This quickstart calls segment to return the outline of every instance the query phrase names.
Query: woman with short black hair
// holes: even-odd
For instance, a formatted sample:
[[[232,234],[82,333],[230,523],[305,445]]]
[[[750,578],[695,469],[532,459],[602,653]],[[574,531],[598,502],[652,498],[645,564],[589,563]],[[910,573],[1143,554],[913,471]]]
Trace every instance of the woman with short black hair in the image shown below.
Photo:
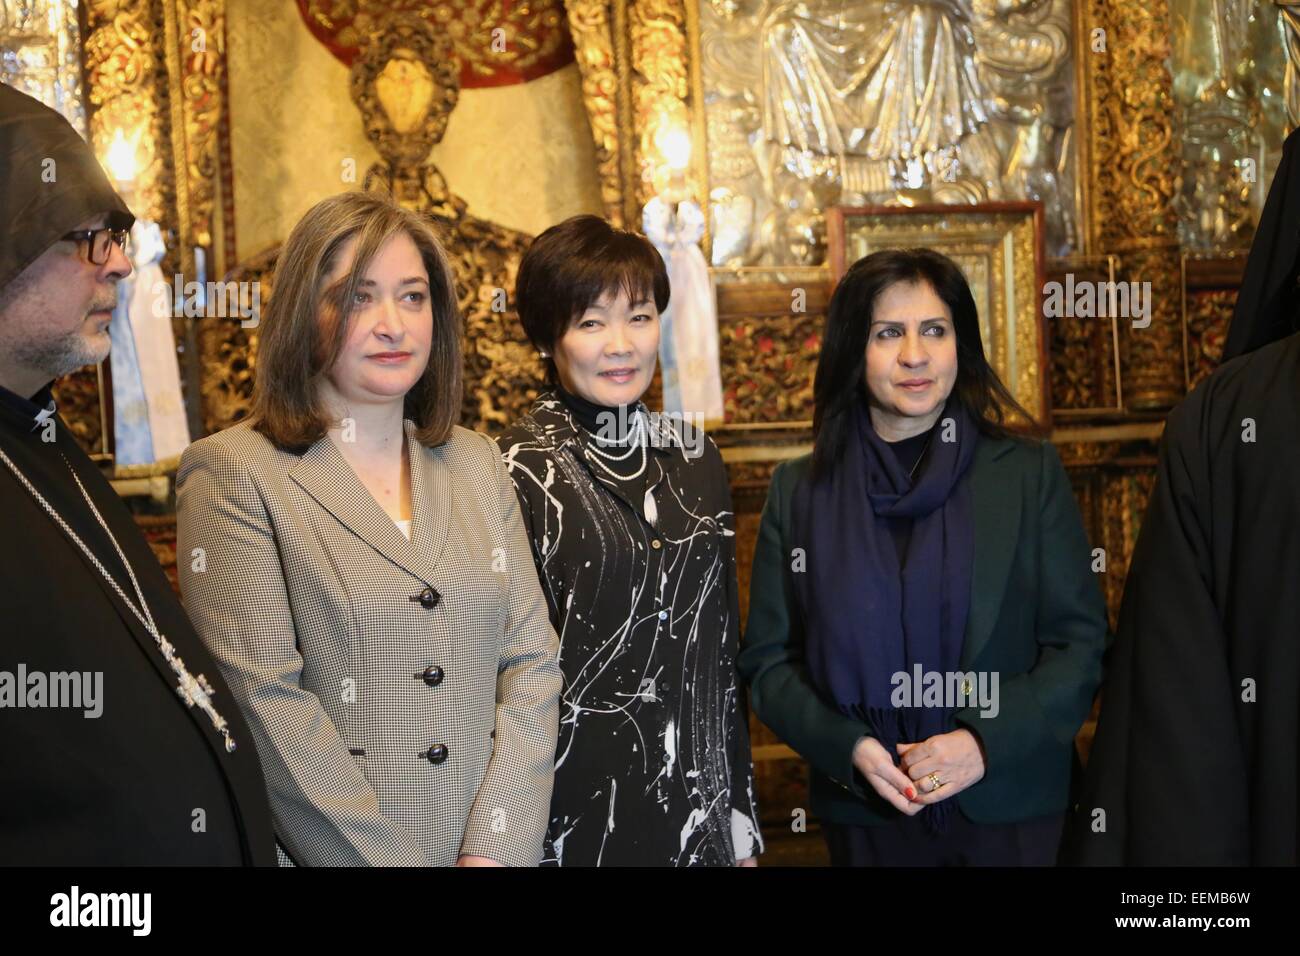
[[[497,440],[520,499],[553,625],[560,635],[564,685],[554,787],[544,865],[751,865],[760,849],[746,716],[735,665],[739,633],[733,517],[727,477],[719,451],[698,427],[648,412],[641,400],[656,371],[660,314],[670,298],[665,264],[647,238],[581,215],[550,228],[535,240],[520,265],[516,299],[523,326],[548,363],[553,389],[540,397],[529,413]]]
[[[853,264],[832,295],[815,383],[814,452],[775,469],[754,558],[746,642],[739,661],[760,718],[812,764],[811,799],[836,865],[1052,864],[1056,858],[1071,779],[1074,735],[1087,715],[1098,683],[1107,622],[1086,539],[1061,461],[1051,444],[1016,437],[1006,423],[1007,412],[1028,419],[985,360],[974,299],[956,263],[929,249],[875,252]]]

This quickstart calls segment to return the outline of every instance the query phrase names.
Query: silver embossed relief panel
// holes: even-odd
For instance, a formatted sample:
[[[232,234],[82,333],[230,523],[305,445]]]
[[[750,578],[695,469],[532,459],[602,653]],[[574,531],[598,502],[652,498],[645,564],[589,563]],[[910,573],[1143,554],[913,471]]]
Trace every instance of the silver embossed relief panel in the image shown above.
[[[1048,255],[1063,255],[1076,250],[1079,212],[1074,190],[1072,20],[1069,0],[700,0],[701,87],[706,113],[713,263],[717,266],[819,264],[825,257],[824,210],[834,204],[973,202],[1037,198],[1045,202]]]

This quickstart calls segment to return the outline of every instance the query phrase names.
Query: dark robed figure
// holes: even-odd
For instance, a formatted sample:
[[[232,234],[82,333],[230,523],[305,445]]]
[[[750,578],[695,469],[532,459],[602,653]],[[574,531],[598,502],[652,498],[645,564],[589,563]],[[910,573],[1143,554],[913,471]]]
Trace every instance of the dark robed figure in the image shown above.
[[[1071,836],[1069,858],[1076,863],[1111,865],[1296,865],[1300,759],[1297,748],[1300,623],[1300,484],[1300,339],[1297,335],[1296,253],[1300,245],[1300,140],[1288,139],[1250,255],[1222,365],[1170,415],[1163,438],[1156,482],[1129,570],[1115,643],[1108,654],[1098,728]]]
[[[133,217],[112,189],[89,147],[60,115],[28,97],[0,84],[0,507],[5,533],[0,549],[0,736],[0,864],[43,865],[183,864],[244,865],[276,862],[266,792],[252,738],[212,658],[204,651],[151,550],[125,507],[58,415],[49,388],[55,378],[106,358],[117,283],[132,270],[122,248]]]

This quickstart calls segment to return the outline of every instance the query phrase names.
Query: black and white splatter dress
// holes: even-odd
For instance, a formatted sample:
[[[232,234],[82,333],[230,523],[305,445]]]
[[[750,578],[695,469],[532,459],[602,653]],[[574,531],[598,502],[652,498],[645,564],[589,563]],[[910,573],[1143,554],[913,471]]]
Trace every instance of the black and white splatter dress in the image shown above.
[[[562,392],[547,393],[498,442],[517,492],[560,647],[564,684],[551,816],[543,865],[729,865],[760,852],[747,717],[735,664],[739,637],[734,521],[726,472],[718,448],[702,433],[636,406],[624,422],[642,421],[640,431],[624,429],[624,444],[609,443],[592,420],[598,408]]]

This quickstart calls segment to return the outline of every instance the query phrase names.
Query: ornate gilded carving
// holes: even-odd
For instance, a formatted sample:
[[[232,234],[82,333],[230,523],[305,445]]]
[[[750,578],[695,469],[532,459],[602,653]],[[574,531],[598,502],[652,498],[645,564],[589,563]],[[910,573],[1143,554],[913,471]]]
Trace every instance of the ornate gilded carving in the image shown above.
[[[665,125],[691,129],[687,8],[681,0],[571,0],[567,7],[577,62],[583,77],[583,97],[596,145],[603,200],[607,217],[617,225],[639,226],[642,206],[656,193],[655,176],[663,162],[654,138]]]
[[[1120,280],[1151,283],[1151,322],[1146,328],[1134,328],[1127,320],[1120,323],[1124,399],[1133,410],[1164,409],[1174,404],[1183,393],[1181,326],[1178,313],[1181,296],[1176,217],[1174,207],[1179,156],[1173,138],[1174,125],[1167,0],[1133,3],[1122,0],[1088,0],[1080,5],[1082,47],[1081,70],[1090,188],[1088,225],[1089,251],[1093,254],[1115,253],[1120,257]]]
[[[298,9],[309,30],[342,62],[350,66],[383,17],[394,12],[420,17],[453,42],[461,85],[468,87],[503,85],[533,79],[566,65],[572,53],[564,22],[563,0],[530,0],[526,3],[498,0],[297,0]]]
[[[185,170],[183,188],[178,190],[178,199],[184,206],[182,225],[186,230],[181,240],[187,245],[212,249],[214,207],[219,173],[218,154],[218,132],[224,107],[223,92],[226,65],[225,46],[225,0],[172,0],[175,4],[176,42],[173,66],[180,93],[181,124],[172,130],[179,166]]]
[[[1113,629],[1117,624],[1124,583],[1149,497],[1155,481],[1154,459],[1150,466],[1125,469],[1105,473],[1101,486],[1101,504],[1103,520],[1103,533],[1101,545],[1106,549],[1107,569],[1103,579],[1103,588]]]
[[[1061,442],[1057,446],[1068,472],[1090,546],[1103,549],[1104,555],[1093,555],[1093,562],[1104,559],[1104,569],[1096,565],[1112,628],[1116,625],[1127,571],[1155,475],[1156,446],[1153,441],[1129,442],[1088,442]]]
[[[246,417],[251,412],[259,332],[257,327],[244,328],[238,316],[226,317],[199,317],[195,323],[195,343],[199,355],[203,430],[207,435],[227,428]],[[248,260],[225,277],[243,291],[257,288],[260,303],[267,302],[273,290],[274,270],[279,251],[277,245]],[[240,302],[242,308],[252,302]]]
[[[168,148],[170,141],[170,119],[159,107],[167,102],[166,77],[161,73],[165,46],[162,19],[155,16],[150,0],[91,0],[86,6],[87,29],[84,55],[88,98],[94,110],[90,119],[91,142],[99,156],[106,156],[116,131],[121,130],[135,148],[138,171],[134,185],[133,210],[146,218],[165,223],[174,200],[174,175]]]
[[[1087,316],[1056,315],[1050,319],[1049,356],[1051,371],[1052,406],[1054,413],[1108,412],[1113,414],[1123,411],[1118,393],[1118,332],[1116,320]],[[1071,274],[1074,282],[1110,282],[1112,272],[1103,259],[1099,262],[1077,258],[1058,262],[1060,269],[1048,276],[1048,280],[1065,284]]]
[[[404,204],[432,210],[445,203],[446,183],[424,183],[425,174],[434,167],[424,165],[430,151],[443,137],[449,117],[459,98],[459,77],[452,42],[419,17],[409,16],[385,16],[353,62],[351,73],[351,96],[361,113],[366,134],[384,161],[374,166],[366,174],[367,189],[376,177],[389,180],[393,195]]]
[[[813,406],[812,384],[820,347],[825,314],[796,313],[747,317],[730,317],[720,320],[720,364],[727,372],[724,377],[725,420],[729,424],[786,422],[811,419]],[[787,306],[790,300],[788,293],[784,298]]]
[[[569,0],[566,6],[570,31],[581,76],[584,103],[596,148],[601,191],[606,217],[617,226],[624,226],[629,219],[625,214],[625,198],[634,195],[625,172],[623,143],[630,142],[629,67],[625,57],[620,61],[616,53],[615,10],[620,21],[628,0]]]
[[[1192,388],[1217,368],[1221,360],[1228,330],[1237,297],[1237,290],[1233,289],[1201,290],[1187,293],[1187,304],[1188,389]]]
[[[67,424],[75,439],[88,454],[99,454],[103,452],[103,430],[101,422],[99,370],[91,366],[79,370],[58,380],[55,385],[53,391],[60,415]]]
[[[663,127],[690,128],[688,101],[689,96],[687,40],[684,0],[636,0],[629,6],[628,23],[633,83],[634,123],[638,136],[635,142],[637,170],[636,189],[637,204],[640,208],[657,193],[655,175],[664,160],[656,145],[656,136]]]

